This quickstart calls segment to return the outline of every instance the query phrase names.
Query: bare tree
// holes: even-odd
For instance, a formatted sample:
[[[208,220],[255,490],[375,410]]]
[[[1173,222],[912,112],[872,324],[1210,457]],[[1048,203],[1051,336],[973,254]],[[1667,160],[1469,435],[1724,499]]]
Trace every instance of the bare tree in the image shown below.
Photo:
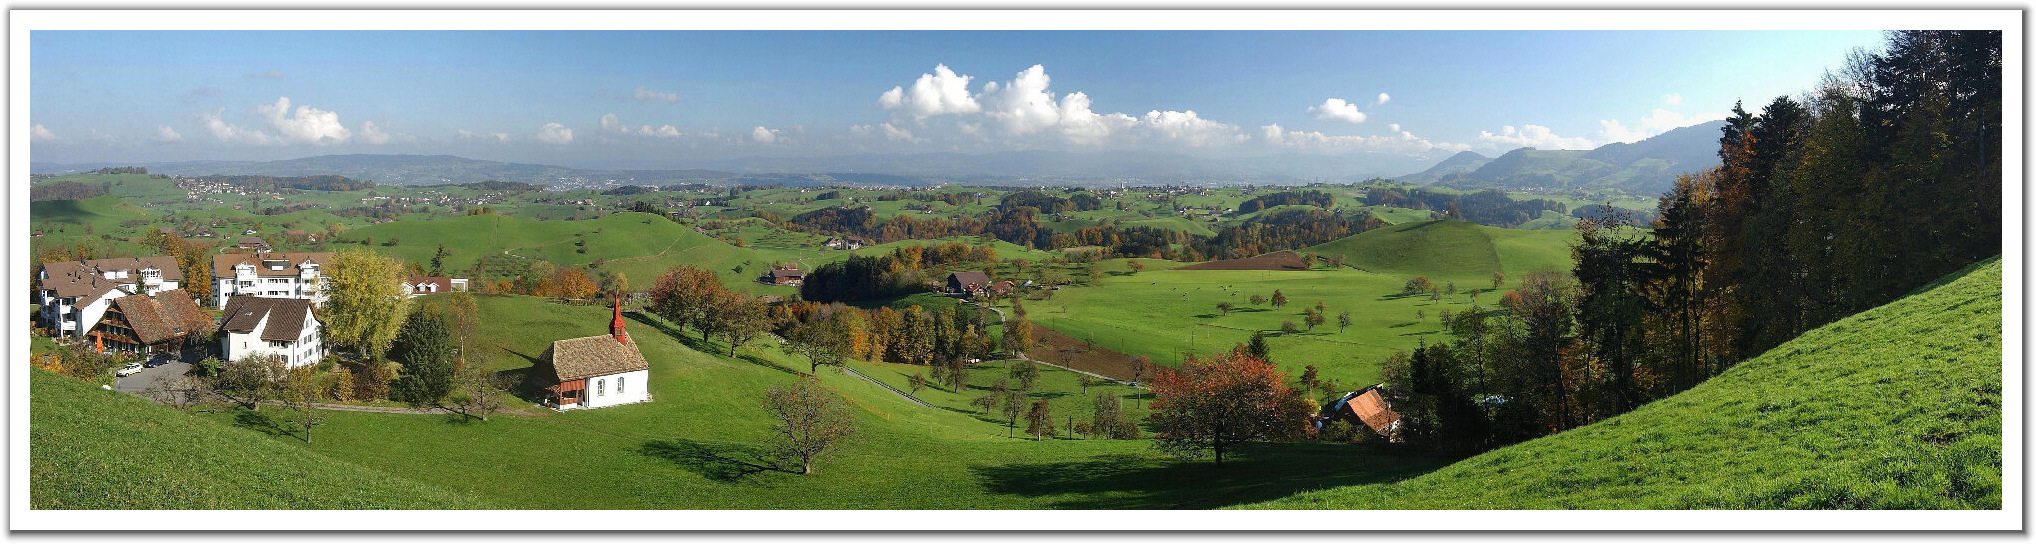
[[[253,355],[221,364],[218,375],[209,379],[208,388],[214,395],[249,409],[258,411],[261,403],[277,397],[279,384],[285,373],[285,363],[279,355]]]
[[[791,386],[779,385],[772,386],[765,391],[763,407],[776,421],[776,435],[771,442],[771,452],[782,462],[799,462],[802,474],[812,474],[815,460],[821,458],[830,448],[853,431],[853,418],[832,393],[825,391],[811,375],[797,379]]]
[[[470,361],[459,368],[454,377],[453,388],[447,398],[448,402],[444,407],[465,417],[486,422],[489,416],[506,407],[502,397],[510,385],[507,378],[486,368],[477,361]]]

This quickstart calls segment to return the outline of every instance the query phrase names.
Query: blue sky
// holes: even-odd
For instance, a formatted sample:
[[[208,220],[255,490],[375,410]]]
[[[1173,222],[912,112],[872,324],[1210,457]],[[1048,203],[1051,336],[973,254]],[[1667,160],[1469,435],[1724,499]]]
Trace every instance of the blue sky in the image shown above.
[[[655,31],[361,31],[36,31],[30,33],[31,159],[58,162],[276,159],[339,153],[421,153],[578,166],[679,164],[701,158],[1042,149],[1167,151],[1202,156],[1375,152],[1440,156],[1467,148],[1491,155],[1517,147],[1586,148],[1719,118],[1740,98],[1754,107],[1778,95],[1801,93],[1842,64],[1849,49],[1879,46],[1881,35],[1871,31],[1111,31]]]

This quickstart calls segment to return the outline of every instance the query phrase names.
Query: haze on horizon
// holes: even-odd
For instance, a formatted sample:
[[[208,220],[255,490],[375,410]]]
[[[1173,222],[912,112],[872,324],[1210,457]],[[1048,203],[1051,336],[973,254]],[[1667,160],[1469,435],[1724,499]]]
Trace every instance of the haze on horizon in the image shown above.
[[[1169,152],[1201,157],[1368,152],[1436,158],[1467,149],[1491,155],[1517,148],[1586,149],[1722,118],[1738,99],[1753,105],[1811,88],[1823,72],[1839,69],[1850,50],[1880,43],[1876,31],[635,31],[35,31],[30,34],[31,160],[38,162],[268,160],[332,154],[435,154],[583,167],[684,167],[687,161],[737,157],[802,157],[935,152],[988,153],[1025,150]]]

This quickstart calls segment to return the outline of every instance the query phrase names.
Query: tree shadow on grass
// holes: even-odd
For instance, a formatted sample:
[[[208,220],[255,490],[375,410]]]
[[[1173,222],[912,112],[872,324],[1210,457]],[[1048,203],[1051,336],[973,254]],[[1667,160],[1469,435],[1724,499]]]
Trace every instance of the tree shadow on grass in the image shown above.
[[[687,439],[655,440],[644,443],[639,451],[646,455],[671,461],[686,469],[716,482],[733,483],[755,474],[767,472],[791,472],[777,467],[760,448],[739,444],[712,444]]]
[[[975,466],[969,468],[989,492],[1050,499],[1050,507],[1070,509],[1210,509],[1282,498],[1300,492],[1343,486],[1391,482],[1416,476],[1448,465],[1449,459],[1384,455],[1366,447],[1338,444],[1296,443],[1288,444],[1246,444],[1226,452],[1225,464],[1218,468],[1209,460],[1180,461],[1164,457],[1127,454],[1103,456],[1082,461]]]
[[[236,425],[272,436],[296,437],[294,426],[280,420],[278,414],[273,411],[277,407],[271,406],[272,411],[266,412],[249,410],[242,408],[235,411],[234,421]]]

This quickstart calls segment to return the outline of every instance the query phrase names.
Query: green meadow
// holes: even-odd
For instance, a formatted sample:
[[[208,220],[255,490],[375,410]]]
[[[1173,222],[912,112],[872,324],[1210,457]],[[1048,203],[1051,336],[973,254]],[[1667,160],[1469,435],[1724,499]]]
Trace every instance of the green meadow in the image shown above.
[[[1999,509],[2003,499],[2001,262],[1997,258],[1953,274],[1911,296],[1821,327],[1745,362],[1692,389],[1595,424],[1486,453],[1406,481],[1312,492],[1257,504],[1250,508],[1296,509]]]

